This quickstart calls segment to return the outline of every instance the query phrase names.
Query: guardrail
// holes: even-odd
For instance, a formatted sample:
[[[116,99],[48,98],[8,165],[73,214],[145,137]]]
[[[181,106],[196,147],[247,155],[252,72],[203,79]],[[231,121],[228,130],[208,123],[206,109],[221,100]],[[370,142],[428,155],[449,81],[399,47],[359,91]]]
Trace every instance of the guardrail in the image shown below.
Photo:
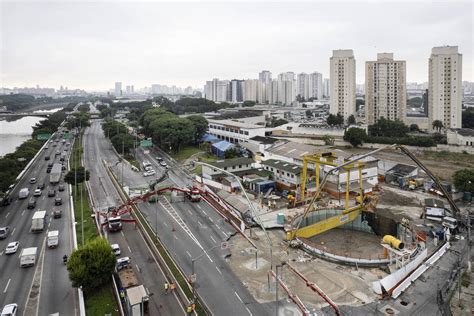
[[[152,251],[155,258],[161,268],[165,272],[165,277],[177,284],[178,291],[176,293],[178,298],[185,308],[189,306],[190,302],[194,299],[192,289],[183,270],[172,258],[170,254],[160,239],[156,237],[150,225],[146,220],[137,207],[133,204],[131,215],[136,219],[138,227],[142,233],[146,242]],[[128,201],[128,197],[119,184],[115,176],[108,165],[104,162],[107,171],[123,202]],[[196,293],[197,302],[195,302],[196,306],[195,313],[198,315],[211,314],[210,310],[205,304],[203,299]]]

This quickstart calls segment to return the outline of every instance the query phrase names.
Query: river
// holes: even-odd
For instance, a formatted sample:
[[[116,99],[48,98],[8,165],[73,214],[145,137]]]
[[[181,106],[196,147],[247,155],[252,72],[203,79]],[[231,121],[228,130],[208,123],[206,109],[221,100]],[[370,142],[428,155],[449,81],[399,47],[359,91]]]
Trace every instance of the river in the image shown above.
[[[8,121],[4,119],[0,120],[0,157],[15,151],[15,149],[25,141],[31,138],[31,133],[33,132],[33,128],[38,122],[47,119],[43,117],[27,116],[12,121]],[[61,110],[61,108],[57,108],[59,109],[36,111],[42,113],[47,112],[52,113]]]

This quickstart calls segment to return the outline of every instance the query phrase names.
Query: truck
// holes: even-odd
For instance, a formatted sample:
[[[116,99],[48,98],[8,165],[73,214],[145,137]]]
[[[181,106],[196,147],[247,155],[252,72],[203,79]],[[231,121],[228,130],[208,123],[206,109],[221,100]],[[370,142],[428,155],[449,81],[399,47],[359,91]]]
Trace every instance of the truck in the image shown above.
[[[50,174],[50,183],[54,185],[59,183],[62,171],[62,165],[59,163],[55,163],[52,168]]]
[[[26,199],[28,197],[29,193],[29,189],[27,188],[22,188],[19,192],[19,199]]]
[[[109,214],[107,218],[107,222],[108,230],[111,232],[116,232],[121,230],[122,228],[122,224],[121,217],[120,215],[116,216],[114,216],[111,214]]]
[[[35,233],[39,233],[43,231],[45,226],[46,220],[46,211],[36,211],[33,215],[32,219],[31,232]]]
[[[199,202],[201,199],[200,191],[198,189],[194,188],[189,188],[189,192],[186,193],[187,198],[192,202]]]
[[[55,230],[56,231],[52,231],[48,232],[47,239],[47,244],[48,248],[54,248],[58,247],[59,241],[59,231]]]
[[[145,314],[145,315],[149,315],[148,303],[149,305],[149,295],[146,291],[143,285],[140,285],[139,282],[131,265],[128,257],[117,259],[117,273],[119,280],[120,287],[126,297],[126,308],[128,312],[128,315],[137,316]]]
[[[20,256],[20,267],[25,267],[34,266],[36,261],[37,247],[31,247],[29,248],[24,248],[21,253]]]

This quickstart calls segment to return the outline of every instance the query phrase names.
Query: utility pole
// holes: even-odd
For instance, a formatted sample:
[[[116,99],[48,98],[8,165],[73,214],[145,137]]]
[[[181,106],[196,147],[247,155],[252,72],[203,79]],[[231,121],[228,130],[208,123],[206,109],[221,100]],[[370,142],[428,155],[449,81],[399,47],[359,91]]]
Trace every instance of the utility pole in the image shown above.
[[[278,316],[279,310],[279,296],[278,298],[279,293],[279,291],[278,293],[279,287],[280,275],[283,268],[286,264],[286,262],[283,262],[279,265],[277,265],[275,266],[276,270],[276,286],[275,290],[276,294],[276,314],[274,315]]]

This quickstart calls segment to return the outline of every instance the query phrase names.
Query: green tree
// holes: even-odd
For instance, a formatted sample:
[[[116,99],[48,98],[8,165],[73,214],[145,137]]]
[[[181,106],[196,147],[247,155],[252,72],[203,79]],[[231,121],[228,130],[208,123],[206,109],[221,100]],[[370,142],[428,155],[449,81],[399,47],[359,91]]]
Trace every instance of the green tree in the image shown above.
[[[368,131],[369,129],[369,135],[375,137],[379,136],[388,137],[405,137],[409,130],[408,126],[405,125],[402,121],[398,120],[388,120],[382,117],[374,124],[369,126]]]
[[[411,124],[409,128],[411,132],[419,132],[420,130],[418,125],[416,124]]]
[[[453,176],[454,184],[457,190],[464,192],[470,192],[474,193],[474,169],[469,169],[465,168],[467,169],[462,169],[455,172]]]
[[[474,108],[469,108],[462,112],[462,127],[465,128],[474,128]]]
[[[330,113],[327,119],[327,124],[331,126],[341,125],[344,123],[344,119],[342,115],[339,112],[337,115],[331,114]]]
[[[72,286],[77,288],[81,287],[87,292],[96,289],[110,281],[110,276],[115,269],[116,259],[108,242],[105,238],[95,238],[78,249],[73,251],[67,263],[67,269],[69,273],[69,278],[72,282]]]
[[[83,127],[90,126],[90,121],[89,123],[90,115],[90,114],[86,112],[78,112],[71,115],[73,116],[68,117],[66,124],[66,127],[70,129],[77,127],[78,129],[81,125]]]
[[[439,132],[441,131],[441,130],[444,126],[442,122],[443,121],[438,120],[434,120],[432,123],[432,125],[433,129]]]
[[[131,149],[133,149],[135,145],[135,137],[127,133],[123,133],[121,134],[117,134],[115,135],[110,139],[112,144],[118,153],[122,154],[122,150],[123,148],[123,153],[126,155],[130,153]]]
[[[251,107],[256,105],[256,102],[252,101],[245,101],[242,103],[242,107]]]
[[[325,141],[325,145],[334,145],[335,140],[332,136],[328,135],[324,135],[323,138],[324,143]]]
[[[362,144],[367,140],[367,136],[366,131],[360,128],[352,127],[345,131],[343,139],[346,141],[350,142],[352,146],[356,147]]]
[[[237,148],[233,148],[226,151],[225,152],[225,159],[230,159],[240,157],[240,150]]]
[[[352,125],[356,124],[356,120],[354,115],[352,113],[348,118],[347,123],[349,124],[347,125]]]
[[[90,173],[82,166],[80,166],[76,168],[78,169],[72,169],[65,175],[64,180],[65,182],[69,184],[74,185],[77,179],[77,183],[81,183],[85,181],[88,181],[90,177]]]
[[[208,129],[208,122],[203,116],[199,115],[192,115],[185,118],[187,119],[191,122],[194,127],[195,131],[192,142],[193,141],[195,143],[199,143],[204,135],[205,135]]]

